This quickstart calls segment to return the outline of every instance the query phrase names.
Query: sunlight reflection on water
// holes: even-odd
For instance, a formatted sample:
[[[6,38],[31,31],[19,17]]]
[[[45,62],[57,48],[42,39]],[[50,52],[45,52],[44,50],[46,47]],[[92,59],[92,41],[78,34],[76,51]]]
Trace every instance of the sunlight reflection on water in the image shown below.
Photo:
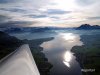
[[[61,34],[64,39],[68,41],[74,41],[75,39],[75,35],[73,33],[69,33],[65,34],[67,33],[63,33]]]
[[[70,51],[66,51],[65,55],[64,53],[64,58],[63,62],[66,66],[70,67],[70,62],[72,59],[72,53]]]
[[[77,71],[77,75],[79,72],[80,71],[81,74],[81,72],[80,67],[77,61],[76,62],[76,57],[75,57],[73,52],[71,52],[72,47],[77,46],[82,46],[83,44],[80,40],[80,35],[72,33],[59,33],[53,40],[46,42],[45,42],[40,46],[44,48],[43,52],[44,52],[50,63],[51,62],[53,64],[53,68],[52,68],[50,73],[52,74],[50,75],[58,75],[60,73],[67,74],[66,69],[67,71],[67,68],[71,71],[70,74],[75,72],[76,73],[76,70],[79,70],[79,71]],[[60,66],[60,71],[59,69]],[[76,68],[78,69],[74,69],[75,68]]]
[[[61,33],[60,35],[62,35],[62,38],[65,39],[65,42],[69,42],[69,43],[75,43],[76,45],[82,45],[84,43],[80,42],[80,39],[79,36],[72,33]],[[67,67],[70,67],[71,66],[70,63],[72,62],[73,54],[70,50],[67,50],[64,54],[63,58],[64,59],[63,62]],[[75,43],[77,41],[78,43]],[[80,43],[78,44],[78,43]],[[78,41],[79,41],[79,42]]]

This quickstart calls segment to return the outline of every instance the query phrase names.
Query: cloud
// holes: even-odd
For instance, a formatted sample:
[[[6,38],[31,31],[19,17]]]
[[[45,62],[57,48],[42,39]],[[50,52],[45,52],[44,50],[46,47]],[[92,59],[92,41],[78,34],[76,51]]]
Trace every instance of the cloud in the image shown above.
[[[26,15],[33,18],[43,18],[47,17],[47,15]]]
[[[87,6],[95,4],[95,3],[99,1],[97,0],[76,0],[77,4],[81,6]]]
[[[11,9],[5,8],[0,8],[0,10],[13,12],[28,12],[26,10],[19,8],[9,8]]]
[[[99,19],[100,21],[100,17],[99,16],[97,17],[88,17],[87,19],[91,20],[95,20]]]
[[[62,14],[71,13],[71,11],[66,11],[59,9],[48,9],[47,12],[49,14]]]
[[[0,23],[3,23],[8,21],[12,18],[11,17],[4,15],[0,15]]]
[[[0,23],[0,27],[27,27],[33,25],[41,23],[37,21],[8,21],[10,22]]]
[[[98,0],[68,0],[70,1],[66,0],[0,0],[0,26],[4,26],[6,27],[8,23],[8,26],[38,26],[49,26],[51,23],[51,26],[56,25],[61,26],[59,25],[68,26],[66,25],[70,24],[70,26],[75,26],[79,24],[81,25],[81,23],[93,23],[91,22],[92,19],[92,21],[94,20],[93,24],[94,22],[95,24],[99,24],[100,16],[99,18],[100,14],[100,9],[98,8],[100,5],[100,1]]]
[[[0,3],[6,3],[15,2],[17,0],[0,0]]]
[[[60,19],[60,18],[56,16],[53,16],[49,18],[58,19],[56,20]]]

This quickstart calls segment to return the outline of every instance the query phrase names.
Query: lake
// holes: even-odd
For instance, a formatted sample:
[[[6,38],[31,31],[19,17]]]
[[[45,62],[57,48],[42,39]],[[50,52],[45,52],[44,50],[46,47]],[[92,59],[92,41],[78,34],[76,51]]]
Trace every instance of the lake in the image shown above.
[[[40,46],[43,47],[43,52],[46,56],[47,57],[49,62],[53,65],[52,69],[50,71],[50,75],[82,75],[81,67],[79,62],[75,59],[78,57],[76,57],[74,52],[71,51],[73,47],[78,46],[83,46],[84,44],[84,42],[80,40],[82,39],[81,36],[85,36],[90,35],[94,36],[96,35],[100,35],[100,30],[56,30],[53,32],[49,32],[33,33],[28,32],[26,33],[17,33],[9,34],[15,36],[20,39],[29,39],[29,40],[33,39],[46,38],[50,37],[54,37],[54,39],[50,41],[42,43]]]

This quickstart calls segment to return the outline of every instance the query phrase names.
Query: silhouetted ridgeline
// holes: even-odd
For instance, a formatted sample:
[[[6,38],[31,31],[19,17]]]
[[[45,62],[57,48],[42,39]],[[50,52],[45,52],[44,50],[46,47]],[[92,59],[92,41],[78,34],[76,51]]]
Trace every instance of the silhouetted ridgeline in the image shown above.
[[[42,52],[40,52],[44,49],[41,47],[40,48],[40,44],[41,44],[46,41],[52,40],[53,38],[52,37],[50,38],[39,39],[33,40],[20,40],[13,36],[11,36],[6,33],[0,31],[0,59],[1,59],[7,55],[14,51],[20,46],[23,44],[28,43],[29,45],[35,60],[38,68],[40,72],[41,75],[49,75],[49,70],[50,70],[52,66],[48,61],[48,60]]]
[[[23,27],[15,28],[17,27],[14,28],[10,27],[12,28],[7,28],[3,31],[9,33],[15,33],[28,32],[44,32],[50,30],[50,28],[46,27]]]
[[[0,32],[1,31],[8,33],[18,33],[29,32],[33,33],[42,32],[52,32],[50,31],[55,32],[52,30],[66,30],[75,29],[79,30],[83,29],[88,30],[96,29],[100,29],[100,26],[98,25],[82,24],[81,26],[76,28],[76,27],[69,28],[67,27],[14,27],[4,28],[0,28]]]
[[[9,28],[5,30],[4,31],[4,32],[11,33],[15,32],[18,33],[22,32],[24,31],[20,28]]]
[[[93,29],[100,29],[100,26],[99,25],[95,25],[91,26],[90,24],[82,24],[81,26],[76,28],[77,29],[84,29],[88,30]]]
[[[7,28],[0,28],[0,32],[1,31],[8,33],[20,33],[29,32],[33,33],[46,32],[53,32],[54,33],[53,29],[54,30],[64,30],[73,29],[75,28],[70,28],[62,27],[64,28],[60,27],[11,27]]]
[[[12,52],[23,43],[22,41],[12,36],[9,36],[9,35],[5,33],[0,31],[0,59]]]

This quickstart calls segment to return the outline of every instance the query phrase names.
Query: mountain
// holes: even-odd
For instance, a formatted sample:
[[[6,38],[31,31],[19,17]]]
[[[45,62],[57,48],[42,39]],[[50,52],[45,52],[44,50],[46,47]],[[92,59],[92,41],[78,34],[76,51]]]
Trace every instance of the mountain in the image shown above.
[[[11,36],[8,34],[4,32],[0,31],[0,59],[1,59],[14,51],[20,46],[23,44],[27,43],[27,45],[28,43],[31,50],[32,54],[33,55],[37,66],[39,70],[41,75],[49,75],[49,72],[53,65],[50,63],[49,63],[47,58],[46,58],[44,53],[42,53],[43,49],[43,48],[39,46],[44,42],[49,41],[55,38],[52,37],[48,38],[37,39],[31,40],[24,39],[26,40],[20,40],[13,36]]]
[[[77,29],[81,29],[79,30],[84,29],[88,30],[95,29],[100,29],[100,26],[99,25],[95,25],[91,26],[90,24],[82,24],[81,26],[76,28]]]
[[[39,28],[31,28],[31,32],[45,32],[51,30],[50,28],[46,27],[42,28],[38,27]]]
[[[14,32],[18,33],[23,32],[21,28],[9,28],[5,30],[4,31],[4,32],[9,33],[16,33]]]
[[[8,46],[12,45],[10,46],[14,45],[13,46],[22,42],[22,41],[13,36],[8,35],[8,34],[1,31],[0,32],[0,45]]]
[[[23,43],[22,41],[13,36],[8,35],[8,34],[1,31],[0,32],[0,59],[4,57],[12,52]]]

